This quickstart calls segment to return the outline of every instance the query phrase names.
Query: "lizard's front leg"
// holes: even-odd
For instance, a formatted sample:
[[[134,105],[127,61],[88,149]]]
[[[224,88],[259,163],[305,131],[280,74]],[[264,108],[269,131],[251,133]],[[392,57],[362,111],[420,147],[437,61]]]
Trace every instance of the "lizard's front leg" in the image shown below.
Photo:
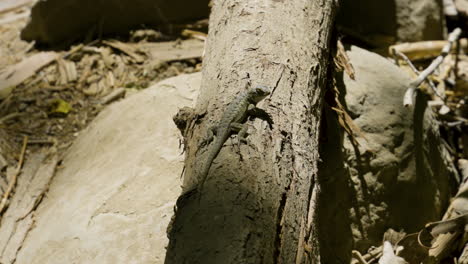
[[[262,120],[267,122],[271,130],[271,128],[274,123],[271,116],[264,110],[256,107],[257,106],[250,107],[252,106],[249,106],[248,111],[248,116],[252,118],[258,118]]]

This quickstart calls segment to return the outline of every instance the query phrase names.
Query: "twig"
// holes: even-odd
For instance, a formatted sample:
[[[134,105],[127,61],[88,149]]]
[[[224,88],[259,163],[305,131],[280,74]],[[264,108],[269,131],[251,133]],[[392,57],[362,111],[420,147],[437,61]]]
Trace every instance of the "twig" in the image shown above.
[[[380,246],[373,249],[372,249],[367,253],[365,255],[361,255],[359,251],[353,250],[352,253],[354,255],[354,259],[350,262],[353,264],[358,264],[358,263],[362,264],[366,264],[374,262],[376,259],[381,257],[382,255],[383,246]]]
[[[91,46],[99,42],[99,40],[94,40],[86,44],[81,44],[74,47],[70,50],[64,54],[63,54],[61,58],[64,59],[66,59],[73,54],[83,49]]]
[[[41,144],[46,144],[57,145],[57,139],[53,138],[49,139],[32,139],[28,140],[28,145]]]
[[[120,87],[116,89],[107,95],[102,98],[101,100],[101,104],[106,105],[104,104],[108,104],[120,98],[125,96],[126,91],[125,89]]]
[[[14,173],[12,178],[9,183],[7,190],[6,190],[0,203],[0,214],[4,209],[9,196],[15,185],[18,176],[21,170],[24,159],[26,149],[28,140],[28,136],[24,136],[23,143],[21,151],[20,156],[16,169],[15,173]]]
[[[408,57],[403,53],[397,50],[395,50],[395,54],[402,58],[409,66],[413,71],[416,75],[418,75],[420,74],[419,70],[415,67]],[[427,82],[437,96],[443,100],[444,100],[444,96],[438,93],[437,88],[433,82],[429,79],[424,80]]]
[[[433,40],[431,41],[424,41],[409,43],[404,43],[393,45],[389,47],[389,54],[394,54],[394,51],[397,50],[405,54],[409,58],[413,61],[423,60],[427,60],[439,56],[442,49],[447,43],[447,40]],[[465,53],[468,49],[468,38],[461,38],[457,42],[459,47],[457,48]],[[451,53],[452,52],[456,51],[456,47],[452,47]]]
[[[367,264],[369,263],[365,260],[360,252],[356,250],[353,250],[352,253],[356,259],[357,259],[360,264]]]
[[[461,28],[457,28],[449,35],[447,44],[443,48],[441,54],[422,72],[420,74],[417,78],[410,83],[408,88],[404,95],[403,102],[404,106],[409,106],[413,104],[413,96],[416,90],[420,85],[428,76],[434,72],[437,67],[441,64],[443,60],[449,53],[451,49],[453,44],[459,37],[461,33]]]
[[[24,114],[17,112],[13,112],[15,113],[11,113],[1,118],[0,119],[0,124],[2,124],[9,120],[16,118]]]
[[[186,37],[190,37],[204,41],[206,41],[207,37],[207,34],[202,32],[192,30],[188,29],[184,29],[181,34],[182,36]]]
[[[437,88],[433,82],[428,78],[424,80],[429,84],[429,85],[432,89],[435,95],[441,99],[440,104],[438,105],[442,106],[439,111],[439,114],[444,115],[451,111],[451,110],[445,103],[445,95],[439,93]],[[412,63],[408,57],[403,53],[398,50],[394,50],[394,54],[397,55],[403,59],[410,67],[416,75],[419,75],[420,73]]]

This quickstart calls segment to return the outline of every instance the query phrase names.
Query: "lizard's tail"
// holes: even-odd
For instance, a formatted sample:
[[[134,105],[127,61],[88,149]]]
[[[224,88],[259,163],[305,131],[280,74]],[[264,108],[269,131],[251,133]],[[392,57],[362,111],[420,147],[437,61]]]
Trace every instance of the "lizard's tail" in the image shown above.
[[[211,152],[209,153],[203,165],[199,175],[200,175],[199,182],[199,190],[201,190],[208,176],[208,174],[214,159],[219,153],[221,149],[222,148],[216,148]]]

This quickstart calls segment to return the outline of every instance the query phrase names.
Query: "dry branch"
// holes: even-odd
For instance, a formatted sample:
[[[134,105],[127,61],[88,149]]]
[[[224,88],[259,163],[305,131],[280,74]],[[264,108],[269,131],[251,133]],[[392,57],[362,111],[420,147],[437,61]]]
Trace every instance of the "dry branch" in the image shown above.
[[[406,55],[410,60],[414,61],[434,58],[440,55],[440,51],[447,45],[448,41],[446,40],[438,40],[434,41],[425,41],[410,43],[405,43],[394,45],[389,47],[389,54],[393,54],[398,51]],[[463,38],[459,40],[459,46],[457,47],[461,50],[466,52],[468,48],[468,39]],[[455,52],[455,47],[452,47],[451,52]]]
[[[413,96],[416,90],[427,77],[435,71],[437,67],[441,64],[443,60],[449,53],[451,49],[453,44],[459,37],[461,33],[461,28],[456,28],[449,36],[447,44],[443,48],[441,54],[422,72],[419,75],[416,79],[411,82],[404,96],[403,102],[404,106],[409,106],[413,104]]]
[[[106,41],[106,40],[102,43],[121,51],[131,57],[136,63],[140,63],[144,62],[145,58],[145,57],[137,53],[137,49],[134,47],[125,43],[116,40],[112,40]]]
[[[14,173],[12,178],[9,183],[7,190],[6,190],[0,203],[0,213],[3,211],[6,205],[9,196],[15,185],[18,176],[21,170],[27,145],[28,139],[27,135],[24,138],[19,160],[16,169],[15,173]]]
[[[468,211],[466,200],[466,195],[468,192],[468,181],[465,174],[467,170],[465,168],[468,162],[465,160],[459,160],[459,166],[461,170],[464,181],[460,186],[457,194],[452,201],[449,207],[444,215],[442,222],[448,222],[444,220],[456,219],[459,217],[467,217],[465,216],[461,216],[462,213]],[[429,251],[429,256],[436,260],[440,260],[447,256],[453,248],[452,246],[455,242],[459,240],[461,235],[462,235],[463,231],[458,230],[450,233],[445,233],[438,236],[437,237],[434,242],[431,249]],[[460,259],[464,258],[463,254]]]
[[[420,72],[414,65],[408,57],[403,53],[397,50],[395,50],[395,54],[404,60],[417,76],[418,74],[419,76]],[[443,100],[444,100],[444,96],[438,93],[437,88],[433,82],[429,79],[424,80],[427,82],[437,96]]]
[[[39,70],[53,61],[57,58],[57,53],[53,52],[42,52],[31,56],[16,64],[9,67],[4,71],[0,73],[0,99],[4,99],[10,94],[14,87],[20,84],[28,78],[35,74]]]

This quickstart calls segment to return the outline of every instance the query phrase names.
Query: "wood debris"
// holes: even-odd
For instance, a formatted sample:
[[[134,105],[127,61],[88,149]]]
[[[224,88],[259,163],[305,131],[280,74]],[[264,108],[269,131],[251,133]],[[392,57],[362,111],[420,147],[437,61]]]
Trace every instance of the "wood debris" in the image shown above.
[[[338,39],[335,52],[334,61],[336,68],[339,70],[345,71],[346,74],[353,80],[355,80],[355,71],[352,65],[344,47],[341,41],[339,40]]]
[[[389,54],[392,55],[398,51],[406,55],[410,60],[414,61],[434,58],[440,55],[441,50],[448,44],[449,40],[439,40],[435,41],[425,41],[410,43],[405,43],[389,46]],[[463,38],[458,41],[460,51],[466,53],[467,53],[468,49],[468,39]],[[451,46],[449,52],[456,52],[456,46]]]
[[[192,30],[188,29],[186,29],[182,31],[181,35],[188,38],[195,38],[204,41],[206,41],[207,37],[207,34],[202,32]]]
[[[140,43],[140,49],[149,55],[152,60],[164,61],[185,60],[190,59],[201,58],[203,53],[204,47],[204,42],[198,40],[192,39],[188,39],[190,40],[178,41],[163,42],[155,43]]]
[[[468,161],[463,159],[459,160],[459,161],[459,166],[461,170],[463,179],[463,183],[460,187],[457,194],[452,201],[444,216],[442,221],[427,224],[425,230],[431,233],[431,235],[435,238],[429,251],[429,256],[434,260],[439,261],[450,254],[456,244],[459,243],[464,248],[468,242],[468,237],[462,235],[467,232],[468,225],[468,203],[466,199],[468,195]],[[462,254],[466,252],[463,250],[460,259],[466,261],[468,260],[468,256]]]
[[[137,63],[142,63],[145,59],[145,57],[139,54],[138,53],[138,49],[131,45],[121,42],[114,40],[104,40],[103,43],[107,45],[123,52],[129,56]]]
[[[441,53],[425,70],[420,73],[418,77],[411,82],[404,96],[403,101],[404,106],[409,106],[413,104],[413,97],[416,90],[426,78],[435,71],[437,67],[441,64],[446,56],[447,56],[454,45],[453,45],[458,39],[461,33],[461,29],[457,27],[449,36],[449,38],[446,44],[442,49]]]
[[[2,126],[19,134],[34,135],[30,142],[50,142],[51,138],[60,142],[74,139],[72,135],[84,127],[102,108],[102,104],[107,104],[125,96],[126,91],[143,89],[160,80],[183,73],[195,72],[200,70],[200,60],[203,49],[203,42],[199,40],[170,41],[166,42],[149,42],[145,39],[138,43],[126,43],[114,40],[102,41],[94,41],[87,44],[79,44],[72,47],[67,51],[52,53],[41,52],[36,55],[24,55],[27,59],[14,64],[17,58],[31,49],[32,45],[14,45],[22,49],[8,60],[0,62],[12,65],[0,72],[0,94],[4,85],[4,99],[0,106],[0,122]],[[61,108],[57,111],[52,111],[53,102],[66,102],[66,108]],[[44,54],[48,54],[47,60],[43,59]]]
[[[49,187],[51,181],[54,175],[59,159],[53,148],[45,152],[39,152],[31,155],[25,163],[24,168],[18,180],[15,196],[12,197],[9,208],[2,217],[0,233],[0,261],[2,263],[13,263],[16,257],[17,253],[20,249],[29,232],[32,228],[34,224],[34,211],[38,204],[42,199]]]
[[[150,42],[163,41],[168,40],[168,37],[165,37],[162,33],[152,29],[140,29],[132,32],[131,31],[130,41],[133,42],[138,42],[143,41]]]
[[[16,86],[20,84],[28,78],[32,76],[39,70],[53,61],[57,58],[57,53],[53,52],[42,52],[31,56],[25,59],[19,63],[8,68],[0,73],[0,99],[5,99],[12,91]]]
[[[8,187],[4,193],[1,201],[0,202],[0,214],[2,213],[6,206],[9,197],[16,183],[18,175],[20,174],[21,169],[23,165],[24,158],[27,145],[28,138],[29,137],[25,136],[23,142],[23,146],[21,150],[20,157],[16,169],[9,180]]]
[[[33,0],[2,0],[4,1],[0,1],[0,14],[1,14],[17,10],[25,6],[32,4],[35,1]]]
[[[464,39],[456,40],[462,32],[457,28],[450,35],[448,41],[440,41],[409,43],[400,44],[390,47],[390,51],[399,66],[407,71],[410,69],[410,74],[416,74],[414,80],[408,85],[408,89],[403,100],[405,105],[413,105],[414,94],[417,89],[431,97],[428,104],[438,114],[443,126],[448,131],[455,129],[462,132],[460,143],[450,144],[457,149],[462,149],[466,156],[468,152],[467,128],[468,122],[468,105],[466,101],[468,97],[468,57],[466,53],[468,50],[468,39]],[[416,61],[419,59],[426,59],[436,57],[427,67],[427,61]],[[417,69],[422,67],[426,69],[421,72]]]
[[[58,72],[60,76],[58,83],[60,85],[64,85],[74,81],[78,78],[78,76],[75,63],[71,61],[65,60],[61,58],[57,58],[57,64]]]
[[[384,241],[383,248],[383,252],[382,256],[379,260],[378,263],[381,264],[403,264],[407,263],[404,259],[396,255],[393,248],[392,244],[388,241]]]
[[[101,101],[102,104],[108,104],[116,100],[125,96],[125,92],[126,92],[124,88],[117,88],[107,95],[102,98]]]

